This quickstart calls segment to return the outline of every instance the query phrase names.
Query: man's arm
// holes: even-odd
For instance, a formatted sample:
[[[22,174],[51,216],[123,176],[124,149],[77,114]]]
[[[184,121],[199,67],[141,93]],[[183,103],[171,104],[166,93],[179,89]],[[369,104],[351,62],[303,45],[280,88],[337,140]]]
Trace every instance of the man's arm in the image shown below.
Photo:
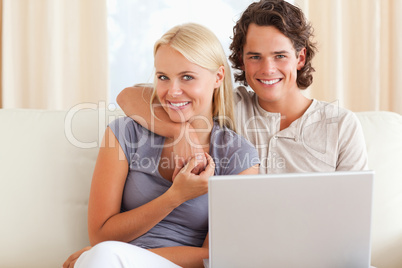
[[[127,116],[129,116],[144,127],[157,134],[162,136],[174,138],[175,137],[179,137],[182,128],[182,124],[176,123],[171,121],[168,115],[162,107],[157,99],[153,103],[155,117],[151,114],[150,103],[153,89],[151,84],[145,84],[132,87],[129,87],[120,92],[116,99],[118,104]]]
[[[348,113],[342,120],[338,127],[338,131],[339,152],[337,164],[336,171],[365,170],[369,169],[368,168],[368,162],[366,146],[365,140],[362,128],[359,121],[356,116],[356,115],[349,111]]]
[[[153,104],[154,108],[154,116],[151,112],[150,103],[153,89],[151,84],[144,84],[126,88],[117,96],[117,104],[121,107],[125,114],[147,129],[161,136],[173,138],[174,142],[174,149],[176,164],[173,178],[177,175],[178,171],[182,168],[191,157],[195,155],[199,157],[200,159],[199,163],[192,173],[197,174],[205,168],[206,164],[206,160],[202,146],[191,146],[194,145],[200,145],[197,134],[193,130],[192,126],[188,123],[176,123],[171,121],[169,116],[160,104],[158,100],[155,100]]]

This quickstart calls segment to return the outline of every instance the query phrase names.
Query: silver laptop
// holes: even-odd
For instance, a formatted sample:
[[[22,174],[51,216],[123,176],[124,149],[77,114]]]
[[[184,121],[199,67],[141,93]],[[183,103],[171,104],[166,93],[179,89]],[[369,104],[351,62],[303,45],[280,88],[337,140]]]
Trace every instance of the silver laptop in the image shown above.
[[[370,171],[353,172],[311,173],[268,175],[212,176],[209,181],[209,260],[204,260],[204,265],[211,268],[280,267],[278,268],[295,267],[321,268],[342,267],[365,268],[370,267],[370,241],[373,183],[374,172]]]

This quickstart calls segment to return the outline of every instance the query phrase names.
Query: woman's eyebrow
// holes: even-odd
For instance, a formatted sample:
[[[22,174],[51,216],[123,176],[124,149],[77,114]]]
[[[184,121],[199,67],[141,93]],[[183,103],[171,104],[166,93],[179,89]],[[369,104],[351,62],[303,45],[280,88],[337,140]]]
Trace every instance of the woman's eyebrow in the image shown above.
[[[192,71],[183,71],[179,73],[178,74],[178,75],[191,74],[197,74],[196,72]],[[161,71],[158,71],[154,74],[161,75],[165,75],[167,74]]]
[[[190,74],[198,74],[196,72],[192,71],[182,71],[184,72],[180,72],[179,75]]]

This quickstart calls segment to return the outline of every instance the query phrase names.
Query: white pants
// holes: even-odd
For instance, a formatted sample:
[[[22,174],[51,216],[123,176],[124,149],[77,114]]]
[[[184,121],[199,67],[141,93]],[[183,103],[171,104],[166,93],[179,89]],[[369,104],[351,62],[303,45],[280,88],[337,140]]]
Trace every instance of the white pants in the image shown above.
[[[74,267],[77,268],[128,268],[178,268],[181,267],[168,260],[150,251],[128,243],[113,241],[106,241],[96,245],[88,251],[84,252],[77,261]]]

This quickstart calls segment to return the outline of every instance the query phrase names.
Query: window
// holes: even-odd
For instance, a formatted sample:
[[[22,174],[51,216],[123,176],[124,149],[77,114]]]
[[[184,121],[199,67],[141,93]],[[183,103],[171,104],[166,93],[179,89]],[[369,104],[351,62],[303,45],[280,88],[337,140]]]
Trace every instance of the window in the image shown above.
[[[228,56],[233,27],[243,11],[253,0],[154,0],[150,1],[136,0],[108,0],[108,16],[109,50],[110,82],[109,99],[110,103],[116,103],[116,97],[121,90],[136,83],[153,82],[153,44],[160,36],[175,25],[190,22],[199,23],[207,27],[217,35],[223,46]]]

